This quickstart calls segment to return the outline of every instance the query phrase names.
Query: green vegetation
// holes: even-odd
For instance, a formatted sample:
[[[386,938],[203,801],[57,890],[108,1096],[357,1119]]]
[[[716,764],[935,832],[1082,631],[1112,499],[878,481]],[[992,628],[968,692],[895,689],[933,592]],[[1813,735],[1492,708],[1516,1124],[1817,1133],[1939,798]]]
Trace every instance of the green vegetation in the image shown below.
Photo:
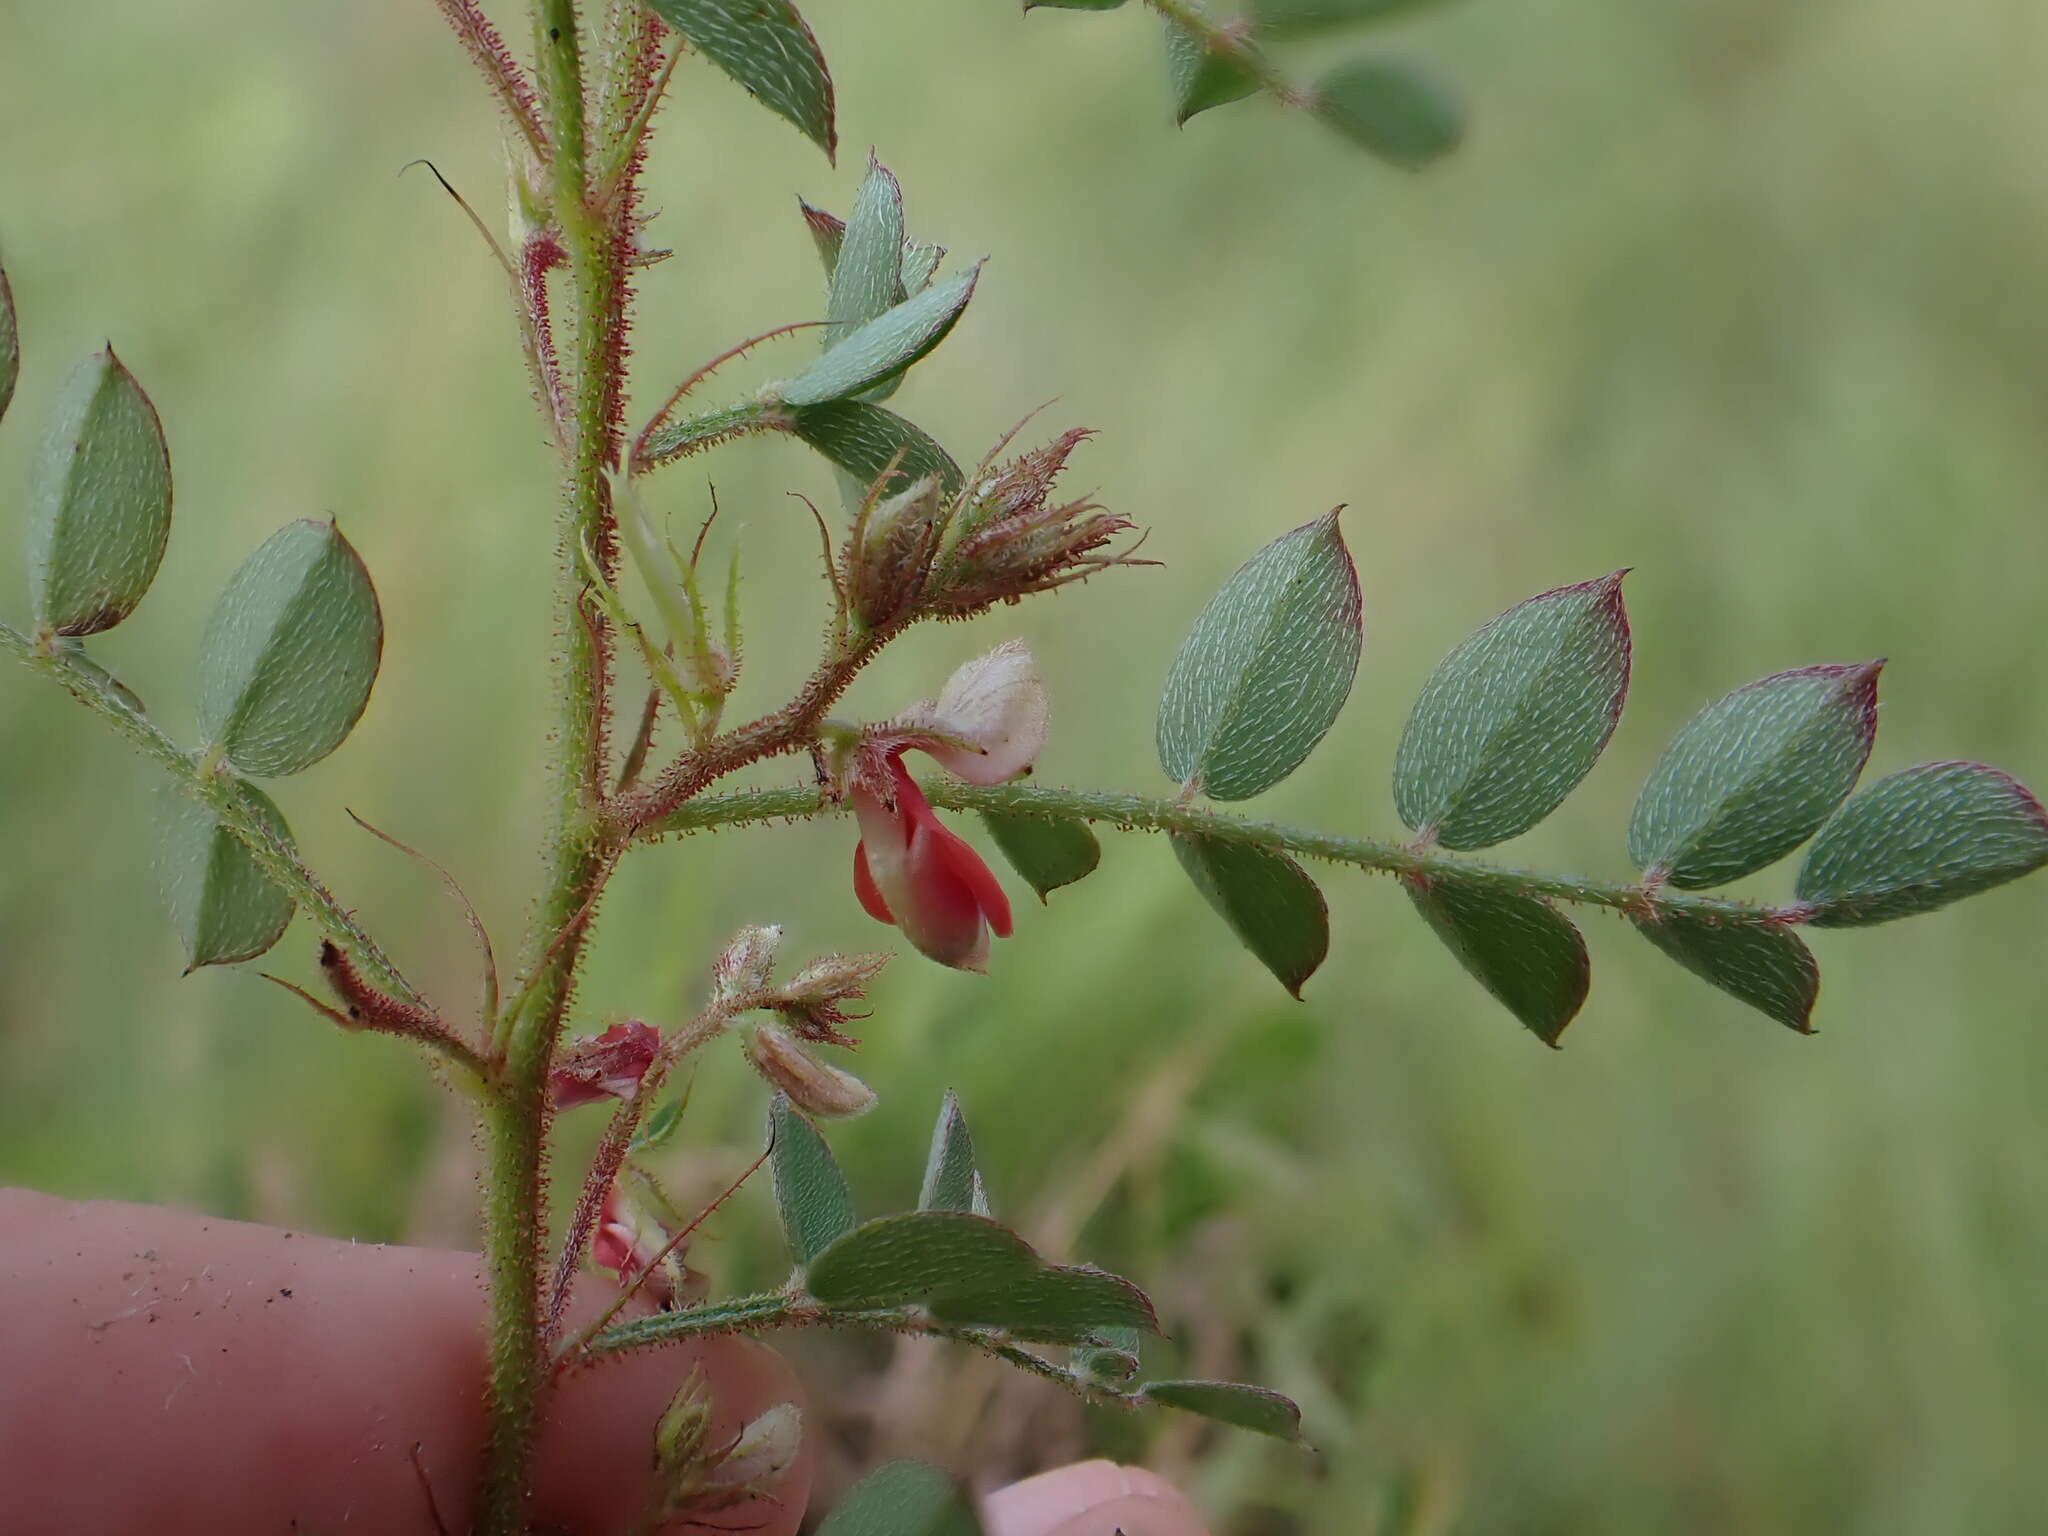
[[[1341,502],[1366,593],[1366,652],[1350,707],[1302,770],[1247,810],[1325,826],[1392,828],[1388,767],[1412,698],[1453,644],[1527,594],[1627,566],[1639,681],[1608,753],[1565,806],[1501,857],[1624,879],[1633,796],[1677,726],[1733,687],[1787,667],[1889,654],[1886,721],[1867,777],[1955,753],[2048,778],[2040,573],[2048,556],[2048,327],[2042,35],[2027,0],[1967,0],[1934,27],[1910,0],[1530,7],[1480,0],[1402,24],[1472,109],[1461,152],[1414,179],[1259,101],[1173,127],[1153,19],[1027,15],[998,0],[903,0],[879,26],[841,0],[809,7],[842,86],[841,169],[706,69],[683,72],[672,143],[747,134],[751,185],[718,187],[682,152],[656,165],[649,203],[722,255],[652,269],[645,307],[695,352],[647,359],[643,396],[730,342],[820,304],[793,194],[845,209],[874,143],[957,254],[994,250],[972,309],[900,403],[968,463],[1031,400],[1103,431],[1075,465],[1168,563],[953,632],[947,665],[1023,632],[1056,692],[1044,779],[1159,789],[1147,701],[1199,608],[1253,548]],[[2043,897],[2024,885],[1892,932],[1810,935],[1829,979],[1805,1041],[1653,955],[1620,920],[1588,924],[1595,984],[1562,1053],[1543,1050],[1424,934],[1394,882],[1327,871],[1333,954],[1296,1004],[1241,955],[1160,842],[1104,834],[1101,871],[1020,911],[997,987],[908,961],[880,980],[858,1068],[889,1109],[831,1134],[870,1212],[912,1206],[932,1106],[959,1090],[993,1197],[1042,1251],[1144,1276],[1176,1345],[1147,1347],[1148,1375],[1235,1375],[1297,1398],[1321,1460],[1187,1422],[1093,1426],[1120,1453],[1142,1431],[1236,1532],[1912,1532],[2022,1529],[2048,1501],[2034,1427],[2048,1419],[2048,1136],[2036,1103],[2048,1062],[2032,962]],[[547,473],[490,256],[413,158],[427,154],[489,219],[501,200],[471,81],[430,6],[382,0],[362,26],[252,0],[153,10],[98,1],[10,19],[0,145],[0,239],[23,318],[21,400],[0,433],[0,487],[26,484],[35,412],[106,330],[162,410],[177,464],[179,523],[144,633],[112,632],[95,652],[146,698],[182,693],[214,593],[280,522],[332,514],[376,571],[392,648],[354,747],[277,790],[294,832],[434,997],[465,996],[476,968],[461,921],[431,877],[318,805],[344,805],[451,866],[501,934],[517,931],[543,787],[489,766],[541,730],[543,642],[508,626],[545,602]],[[146,877],[155,772],[24,675],[0,686],[0,1179],[386,1238],[467,1242],[469,1128],[390,1042],[343,1037],[252,975],[185,968]],[[848,889],[853,826],[824,820],[766,845],[744,829],[691,840],[689,873],[649,853],[614,886],[584,1010],[701,1000],[696,963],[742,922],[784,919],[806,949],[884,944]],[[726,536],[791,552],[816,543],[794,488],[829,506],[833,472],[801,445],[763,438],[713,460]],[[770,700],[815,647],[816,585],[794,560],[752,563],[747,698]],[[677,1167],[677,1187],[710,1197],[759,1150],[759,1089],[723,1059],[698,1077],[688,1111],[730,1154]],[[730,1294],[777,1281],[785,1264],[764,1177],[691,1254]],[[922,1449],[1017,1460],[1015,1417],[960,1418],[980,1364],[960,1353]],[[945,673],[925,648],[884,659],[855,696],[886,712]],[[709,501],[691,463],[652,481],[649,511],[693,532]],[[727,383],[793,375],[815,354],[804,336],[771,345]],[[854,1344],[806,1359],[820,1377],[881,1362]],[[314,930],[301,922],[274,962],[307,980]],[[1789,900],[1792,864],[1744,887]],[[0,580],[27,590],[13,543],[0,540]]]

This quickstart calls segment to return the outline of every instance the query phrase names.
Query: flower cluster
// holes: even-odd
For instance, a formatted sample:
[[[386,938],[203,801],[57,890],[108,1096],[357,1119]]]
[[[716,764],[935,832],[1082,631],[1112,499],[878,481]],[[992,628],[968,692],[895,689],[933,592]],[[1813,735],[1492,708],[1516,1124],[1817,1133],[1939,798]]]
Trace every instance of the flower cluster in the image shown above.
[[[937,476],[926,476],[889,495],[882,493],[897,476],[886,472],[869,490],[840,553],[838,576],[847,613],[870,632],[924,617],[961,618],[1081,579],[1112,565],[1134,563],[1130,551],[1105,553],[1108,544],[1134,525],[1085,498],[1056,503],[1051,490],[1073,449],[1091,434],[1077,428],[998,469],[987,460],[958,494],[947,496]]]

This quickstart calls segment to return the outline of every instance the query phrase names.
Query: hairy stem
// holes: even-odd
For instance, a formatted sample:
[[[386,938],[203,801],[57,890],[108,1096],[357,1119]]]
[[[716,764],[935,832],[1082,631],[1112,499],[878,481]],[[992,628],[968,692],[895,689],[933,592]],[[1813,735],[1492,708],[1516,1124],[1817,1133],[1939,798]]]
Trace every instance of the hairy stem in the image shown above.
[[[330,893],[289,842],[278,837],[244,801],[234,778],[210,771],[122,697],[111,677],[76,651],[51,648],[0,623],[0,647],[59,684],[167,770],[180,790],[213,813],[248,847],[271,880],[311,916],[325,935],[352,957],[365,976],[409,1003],[422,1004],[422,998],[346,907]]]
[[[864,635],[814,671],[787,707],[716,737],[700,748],[682,753],[655,781],[615,797],[606,810],[606,819],[619,846],[661,826],[663,819],[684,806],[717,781],[756,762],[808,748],[816,738],[820,723],[863,667],[900,630],[876,630]]]
[[[1678,910],[1737,919],[1791,921],[1791,912],[1725,898],[1506,867],[1388,841],[1343,836],[1241,817],[1168,798],[1028,784],[977,786],[937,775],[921,783],[931,804],[946,809],[1101,821],[1123,829],[1196,835],[1374,871],[1407,876],[1454,876],[1521,894],[1642,915]],[[801,818],[838,811],[811,787],[792,787],[700,797],[670,812],[648,829],[651,834],[704,830],[755,822]]]
[[[581,39],[573,0],[532,0],[540,106],[550,142],[548,209],[565,254],[569,335],[554,342],[564,368],[567,409],[561,439],[565,479],[557,517],[556,617],[561,643],[555,686],[561,713],[555,729],[543,892],[526,935],[519,999],[495,1027],[502,1055],[495,1090],[486,1108],[486,1254],[489,1271],[488,1437],[476,1528],[482,1536],[516,1536],[524,1529],[524,1502],[534,1437],[547,1378],[542,1289],[548,1072],[571,997],[590,913],[609,864],[594,815],[604,790],[609,633],[586,601],[581,552],[587,547],[608,563],[612,547],[606,468],[616,457],[616,416],[622,388],[621,311],[626,297],[621,245],[612,221],[589,206]]]

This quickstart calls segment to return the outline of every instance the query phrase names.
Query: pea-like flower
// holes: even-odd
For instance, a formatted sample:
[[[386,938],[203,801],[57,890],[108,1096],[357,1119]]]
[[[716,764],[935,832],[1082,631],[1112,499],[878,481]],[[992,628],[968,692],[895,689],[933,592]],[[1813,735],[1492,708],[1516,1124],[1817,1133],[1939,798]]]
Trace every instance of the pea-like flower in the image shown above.
[[[990,934],[1006,938],[1013,931],[1009,902],[995,876],[971,846],[944,826],[901,760],[912,747],[924,751],[961,779],[978,784],[998,784],[1027,770],[1045,742],[1049,713],[1045,690],[1027,647],[1013,640],[957,670],[939,695],[866,732],[851,766],[847,789],[862,831],[853,866],[856,895],[871,916],[900,928],[916,949],[942,964],[978,972],[986,968]]]

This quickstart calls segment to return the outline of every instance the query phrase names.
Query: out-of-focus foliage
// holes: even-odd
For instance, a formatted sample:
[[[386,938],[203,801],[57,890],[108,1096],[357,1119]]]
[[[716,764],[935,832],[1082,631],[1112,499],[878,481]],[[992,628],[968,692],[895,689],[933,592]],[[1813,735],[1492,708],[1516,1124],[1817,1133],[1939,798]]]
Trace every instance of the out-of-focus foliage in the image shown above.
[[[2048,35],[2034,0],[1881,0],[1444,7],[1388,29],[1460,84],[1473,125],[1461,151],[1418,179],[1260,101],[1171,128],[1153,24],[983,4],[815,0],[847,145],[876,145],[956,252],[996,253],[958,330],[892,401],[969,464],[1031,405],[1099,428],[1100,499],[1156,528],[1145,553],[1167,561],[902,646],[850,701],[879,717],[1010,632],[1028,636],[1056,692],[1045,780],[1148,786],[1151,701],[1200,606],[1256,547],[1342,500],[1374,630],[1350,707],[1260,814],[1394,832],[1388,765],[1411,699],[1455,642],[1529,592],[1628,564],[1638,672],[1626,720],[1580,792],[1502,857],[1623,876],[1633,794],[1679,724],[1741,682],[1818,658],[1887,655],[1887,720],[1868,776],[1958,753],[2044,778],[2048,317],[2038,282],[2048,238]],[[1876,934],[1812,934],[1828,980],[1807,1041],[1671,966],[1618,921],[1588,924],[1598,980],[1562,1054],[1519,1036],[1418,927],[1394,884],[1327,872],[1333,955],[1294,1004],[1222,936],[1160,841],[1105,836],[1101,871],[1020,920],[992,982],[899,962],[876,987],[858,1069],[884,1104],[830,1138],[874,1210],[913,1205],[933,1103],[959,1088],[993,1200],[1050,1257],[1085,1255],[1147,1284],[1177,1345],[1146,1348],[1146,1373],[1258,1380],[1299,1399],[1322,1461],[1184,1420],[1094,1426],[1104,1444],[1186,1475],[1233,1532],[1901,1532],[2025,1529],[2048,1500],[2035,1426],[2048,1417],[2048,1157],[2033,885]],[[179,530],[148,606],[95,651],[177,728],[205,613],[236,563],[283,519],[338,514],[376,575],[389,629],[384,675],[349,749],[275,790],[308,854],[451,1008],[475,986],[464,929],[437,886],[323,807],[347,806],[452,865],[508,940],[535,858],[552,469],[527,401],[500,277],[431,178],[397,169],[426,154],[482,209],[498,205],[491,112],[429,5],[383,0],[362,28],[257,0],[168,8],[83,0],[16,9],[0,59],[0,144],[0,224],[23,339],[20,396],[0,430],[0,486],[24,485],[35,422],[71,363],[110,336],[158,403],[179,465]],[[51,688],[0,680],[0,1177],[66,1192],[167,1200],[372,1237],[464,1238],[469,1130],[395,1045],[332,1032],[251,975],[184,968],[152,892],[149,775]],[[650,271],[635,340],[644,398],[745,334],[818,313],[817,255],[790,216],[792,193],[844,211],[858,183],[704,67],[688,70],[649,194],[685,253]],[[673,1018],[733,927],[774,920],[815,950],[874,943],[847,886],[851,826],[690,838],[631,864],[609,899],[586,1004]],[[718,543],[744,529],[752,623],[741,713],[807,657],[824,611],[801,489],[830,509],[833,470],[801,444],[766,438],[667,471],[650,498],[688,536],[719,486]],[[761,1089],[734,1059],[702,1071],[670,1157],[680,1194],[707,1197],[759,1150]],[[722,1284],[775,1283],[786,1267],[765,1179],[691,1253]],[[916,1451],[999,1460],[1031,1454],[989,1418],[936,1416]],[[801,335],[726,371],[732,388],[794,374],[816,354]],[[313,941],[295,928],[271,960],[303,981]],[[722,181],[709,148],[741,143],[746,179]],[[0,585],[25,591],[15,545],[0,540]],[[1789,897],[1791,861],[1754,882]]]

